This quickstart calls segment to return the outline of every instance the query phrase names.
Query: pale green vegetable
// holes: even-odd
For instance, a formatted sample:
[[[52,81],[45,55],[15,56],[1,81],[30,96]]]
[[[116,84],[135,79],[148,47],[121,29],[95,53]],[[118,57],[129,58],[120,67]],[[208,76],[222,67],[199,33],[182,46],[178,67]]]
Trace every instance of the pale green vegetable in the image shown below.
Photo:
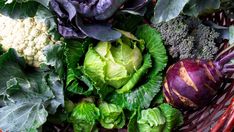
[[[146,131],[151,132],[160,132],[162,131],[165,124],[165,118],[161,112],[158,108],[154,108],[152,109],[142,110],[140,116],[140,117],[137,122],[138,124],[139,131],[142,132]]]
[[[83,69],[84,69],[84,73],[94,82],[95,82],[96,86],[100,87],[104,85],[108,85],[114,87],[114,88],[119,89],[127,83],[138,69],[140,68],[143,58],[141,52],[141,50],[137,47],[135,43],[131,44],[131,45],[126,41],[120,39],[115,43],[117,44],[113,44],[109,42],[100,42],[94,47],[90,47],[88,51],[85,56],[84,64]],[[132,88],[127,88],[128,91]],[[135,85],[131,86],[132,87]],[[125,92],[127,91],[122,91]]]
[[[122,128],[125,124],[125,116],[123,110],[120,106],[112,104],[105,103],[101,103],[99,106],[100,114],[100,119],[99,121],[102,126],[103,127],[109,129],[118,128]]]
[[[146,132],[144,131],[151,132],[170,132],[177,127],[183,124],[183,118],[182,113],[178,110],[174,108],[168,104],[162,104],[158,107],[154,108],[149,108],[140,112],[139,112],[137,121],[138,127],[139,132]],[[132,126],[134,117],[131,117],[130,129],[128,130],[131,132],[134,130],[132,128],[135,126]]]
[[[73,123],[73,127],[75,132],[88,132],[95,131],[96,129],[96,120],[98,120],[100,115],[99,109],[96,107],[94,103],[87,101],[82,101],[74,108],[70,118],[70,122]]]

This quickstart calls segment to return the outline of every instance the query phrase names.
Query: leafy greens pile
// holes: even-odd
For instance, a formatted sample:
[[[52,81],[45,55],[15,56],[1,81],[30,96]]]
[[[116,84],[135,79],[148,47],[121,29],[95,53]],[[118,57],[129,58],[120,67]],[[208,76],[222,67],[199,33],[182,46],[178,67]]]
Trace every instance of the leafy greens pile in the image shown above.
[[[59,125],[55,123],[72,125],[72,129],[77,132],[83,131],[85,132],[98,131],[104,129],[126,129],[130,132],[137,131],[141,132],[146,131],[158,132],[163,131],[167,132],[172,131],[183,124],[183,118],[181,112],[168,104],[164,103],[161,88],[164,72],[168,59],[161,35],[156,29],[158,24],[163,24],[166,20],[168,23],[172,19],[175,21],[178,16],[184,15],[196,17],[213,10],[219,9],[220,5],[224,5],[231,9],[234,7],[226,1],[214,0],[203,1],[193,0],[158,0],[154,8],[154,5],[149,4],[150,0],[122,0],[118,1],[110,0],[37,0],[5,0],[0,2],[0,13],[7,15],[13,18],[22,18],[35,16],[39,9],[42,5],[52,13],[54,13],[53,19],[58,20],[50,26],[56,26],[55,34],[59,37],[63,37],[63,41],[55,45],[48,46],[43,50],[47,60],[40,68],[36,69],[29,66],[17,54],[13,48],[8,51],[3,51],[0,46],[0,128],[4,130],[13,131],[35,131],[39,129],[48,130],[42,124],[52,124]],[[229,33],[233,33],[233,26]],[[228,15],[232,18],[232,13]]]

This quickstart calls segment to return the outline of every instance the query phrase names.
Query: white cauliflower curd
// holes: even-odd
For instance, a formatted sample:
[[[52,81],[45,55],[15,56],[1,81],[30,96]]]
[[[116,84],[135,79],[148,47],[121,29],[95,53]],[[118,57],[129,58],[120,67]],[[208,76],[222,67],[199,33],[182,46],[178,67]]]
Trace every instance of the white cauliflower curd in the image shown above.
[[[46,45],[51,44],[55,44],[55,40],[54,42],[52,35],[49,35],[46,24],[41,21],[38,20],[34,17],[30,18],[30,17],[23,19],[13,19],[7,16],[0,14],[0,45],[1,43],[3,49],[6,51],[10,48],[14,48],[20,56],[24,57],[27,63],[35,67],[39,67],[41,63],[45,61],[45,57],[43,54],[42,50]]]

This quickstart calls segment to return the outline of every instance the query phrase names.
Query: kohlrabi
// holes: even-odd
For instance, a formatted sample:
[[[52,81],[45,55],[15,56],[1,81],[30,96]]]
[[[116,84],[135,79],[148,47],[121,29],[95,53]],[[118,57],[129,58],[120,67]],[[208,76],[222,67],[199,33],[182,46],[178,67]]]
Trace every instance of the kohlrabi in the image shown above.
[[[229,54],[226,50],[226,54],[218,58],[214,61],[210,60],[188,59],[185,59],[178,62],[169,67],[164,81],[164,88],[163,88],[165,99],[166,97],[167,102],[179,108],[184,109],[190,108],[195,109],[199,107],[203,106],[210,102],[216,94],[218,90],[219,90],[223,80],[227,74],[232,74],[234,65],[230,62],[234,57],[234,53],[232,50]]]

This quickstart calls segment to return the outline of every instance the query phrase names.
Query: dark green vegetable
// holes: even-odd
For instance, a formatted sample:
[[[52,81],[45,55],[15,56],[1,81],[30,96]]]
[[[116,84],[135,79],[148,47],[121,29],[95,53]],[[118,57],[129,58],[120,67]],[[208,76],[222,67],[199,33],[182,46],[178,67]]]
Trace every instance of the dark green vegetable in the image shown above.
[[[46,119],[49,113],[54,114],[59,105],[64,105],[63,85],[57,74],[53,70],[49,70],[45,71],[42,68],[40,71],[32,69],[26,66],[25,62],[15,54],[17,53],[12,49],[0,56],[0,71],[1,73],[0,80],[0,128],[4,131],[22,131],[35,130],[41,126],[42,124],[46,122]]]
[[[179,59],[190,58],[209,59],[213,59],[216,54],[218,49],[216,46],[215,39],[219,38],[219,33],[215,32],[215,30],[207,26],[203,25],[199,19],[195,18],[188,17],[182,16],[180,16],[167,22],[164,22],[157,24],[154,25],[156,29],[160,32],[164,41],[164,43],[167,47],[169,51],[169,54],[174,58]]]

